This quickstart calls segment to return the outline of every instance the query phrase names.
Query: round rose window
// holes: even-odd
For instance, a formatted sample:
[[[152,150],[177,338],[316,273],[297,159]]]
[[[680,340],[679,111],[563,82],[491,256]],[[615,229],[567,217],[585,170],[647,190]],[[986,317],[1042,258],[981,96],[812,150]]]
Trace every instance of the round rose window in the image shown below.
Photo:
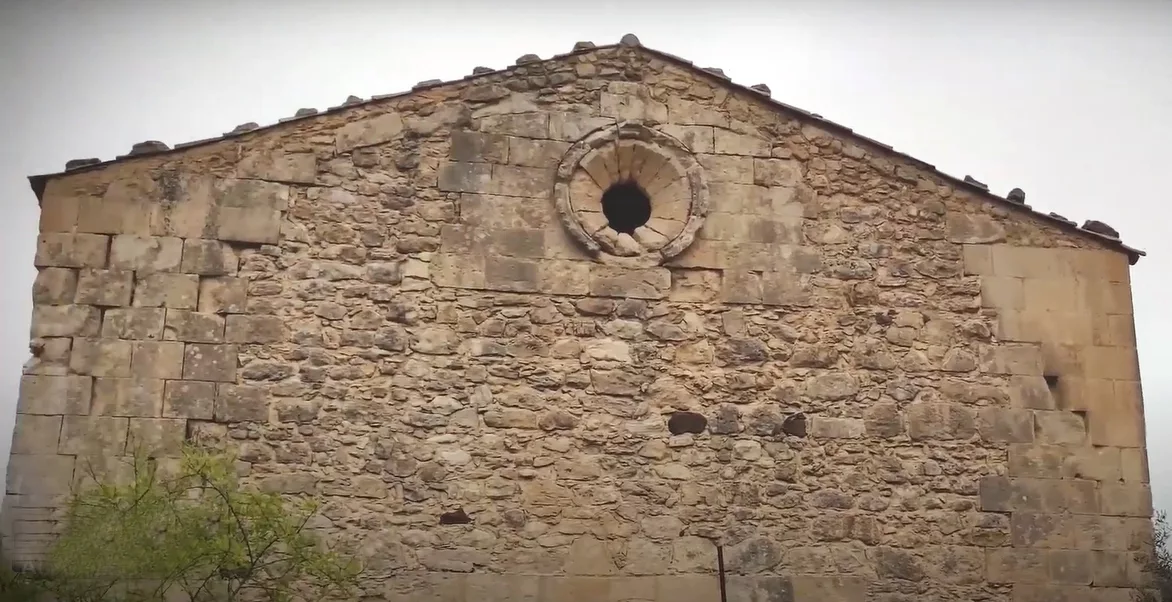
[[[683,144],[670,136],[633,121],[592,132],[570,148],[559,166],[554,193],[561,219],[573,237],[600,260],[624,263],[657,264],[678,254],[690,245],[707,212],[708,192],[703,169]]]

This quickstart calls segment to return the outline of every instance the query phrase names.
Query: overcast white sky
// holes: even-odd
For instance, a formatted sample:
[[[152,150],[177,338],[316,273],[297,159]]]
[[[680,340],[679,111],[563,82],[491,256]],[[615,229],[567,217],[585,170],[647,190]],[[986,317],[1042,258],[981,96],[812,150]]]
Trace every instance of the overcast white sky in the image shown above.
[[[616,2],[526,2],[223,0],[120,1],[0,0],[0,254],[0,311],[0,457],[7,458],[20,370],[26,355],[38,207],[25,176],[59,171],[70,158],[113,158],[141,140],[156,139],[171,144],[218,135],[243,122],[270,123],[301,108],[334,106],[351,94],[365,97],[404,90],[421,80],[461,78],[479,64],[500,69],[527,52],[546,57],[569,50],[578,39],[613,44],[625,33],[635,32],[646,45],[722,69],[738,83],[768,83],[776,98],[827,117],[959,176],[971,174],[1000,194],[1021,186],[1033,207],[1079,220],[1098,218],[1118,228],[1125,241],[1150,253],[1132,271],[1156,504],[1172,509],[1172,371],[1164,366],[1172,353],[1172,316],[1165,306],[1172,294],[1172,235],[1167,178],[1172,162],[1172,0],[921,2],[902,1]]]

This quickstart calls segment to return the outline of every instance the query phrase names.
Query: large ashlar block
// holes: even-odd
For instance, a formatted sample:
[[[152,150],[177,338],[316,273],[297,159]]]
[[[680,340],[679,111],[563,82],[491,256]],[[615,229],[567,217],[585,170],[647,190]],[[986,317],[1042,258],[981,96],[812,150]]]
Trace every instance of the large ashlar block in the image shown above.
[[[1098,483],[1088,480],[1016,478],[998,476],[982,477],[979,482],[980,509],[984,511],[999,512],[1024,512],[1095,514],[1099,512]]]
[[[189,343],[185,348],[183,378],[193,380],[225,382],[234,382],[236,377],[238,358],[237,345],[222,345]]]
[[[953,212],[949,212],[946,216],[946,237],[950,242],[966,244],[976,244],[993,243],[1003,241],[1006,235],[1004,228],[996,218],[988,215]]]
[[[30,331],[33,338],[52,337],[96,336],[100,329],[100,310],[96,307],[81,305],[58,305],[54,306],[38,305],[33,307],[33,312]]]
[[[569,147],[571,143],[551,140],[544,140],[516,137],[508,137],[508,143],[509,147],[507,164],[531,167],[552,168],[556,167]]]
[[[237,176],[241,178],[252,178],[276,182],[289,183],[311,184],[315,182],[317,167],[316,155],[311,151],[301,152],[293,152],[280,148],[273,149],[249,149],[244,151],[236,169]]]
[[[197,304],[199,280],[198,276],[190,274],[155,273],[140,276],[136,282],[132,306],[137,307],[161,307],[177,309],[194,309]]]
[[[337,153],[345,153],[357,148],[380,144],[391,141],[401,133],[404,126],[402,118],[398,113],[391,112],[380,115],[376,115],[350,121],[336,131],[335,138]]]
[[[37,267],[102,268],[106,264],[109,241],[109,236],[93,234],[79,234],[45,233],[38,237],[37,247],[34,263]]]
[[[65,268],[49,268],[40,268],[33,285],[33,303],[41,305],[63,305],[72,303],[76,293],[77,283],[77,270]]]
[[[101,331],[101,337],[131,340],[156,340],[161,339],[165,320],[166,310],[162,308],[115,308],[106,310],[103,315],[103,321]]]
[[[248,280],[244,278],[232,277],[201,278],[198,307],[200,312],[211,313],[245,313],[247,306],[247,296]]]
[[[545,230],[556,223],[557,219],[550,203],[543,199],[510,197],[467,193],[460,195],[459,206],[459,217],[462,225],[492,231],[499,229],[524,229]]]
[[[129,377],[131,373],[131,342],[113,339],[77,338],[73,342],[70,363],[70,370],[78,374],[105,377]]]
[[[80,271],[75,298],[75,303],[87,305],[110,307],[126,306],[130,304],[134,283],[134,272],[122,270],[84,269]]]
[[[710,182],[723,182],[747,184],[755,184],[754,173],[754,163],[752,157],[744,157],[724,155],[696,155],[699,161],[706,171]]]
[[[74,472],[74,456],[50,454],[14,454],[9,457],[6,482],[6,493],[11,494],[34,496],[54,496],[69,494]]]
[[[184,346],[183,342],[159,341],[139,341],[131,344],[132,348],[131,371],[135,376],[153,379],[176,379],[181,378],[182,373]]]
[[[137,272],[139,276],[154,272],[178,272],[182,258],[183,240],[177,237],[160,237],[119,235],[112,238],[110,249],[109,268],[119,270],[131,270]]]
[[[149,234],[153,210],[163,198],[157,183],[150,174],[143,172],[127,174],[112,181],[101,198],[93,197],[85,197],[80,204],[77,231],[105,234]]]
[[[588,113],[570,112],[550,112],[548,116],[548,137],[555,140],[576,141],[584,137],[591,132],[615,123],[614,118],[593,115]]]
[[[771,154],[771,144],[769,140],[756,136],[736,132],[720,128],[712,128],[713,144],[714,154],[762,157],[768,158]]]
[[[82,197],[73,194],[60,192],[50,193],[47,189],[41,200],[39,223],[39,232],[45,232],[64,233],[73,232],[77,223]]]
[[[700,102],[683,99],[673,95],[667,99],[668,111],[668,122],[676,124],[705,125],[725,127],[729,127],[729,117],[718,107],[709,102]]]
[[[130,378],[96,378],[93,390],[93,410],[95,414],[103,416],[136,417],[157,417],[161,415],[164,380],[134,376]]]
[[[267,422],[269,414],[268,409],[268,395],[264,388],[254,386],[230,384],[225,383],[218,385],[214,413],[215,420],[222,422]]]
[[[225,317],[216,314],[188,311],[176,309],[168,309],[164,330],[164,339],[168,340],[199,343],[216,343],[224,341]]]
[[[653,268],[635,269],[601,265],[593,265],[590,271],[590,294],[605,297],[620,297],[646,299],[660,299],[665,297],[671,288],[671,272],[665,268]]]
[[[92,393],[92,378],[87,376],[69,375],[26,375],[21,378],[17,408],[19,414],[41,414],[45,415],[76,414],[84,415],[89,413]]]
[[[693,153],[699,153],[714,154],[715,138],[714,130],[711,126],[691,125],[661,124],[656,129],[674,138]]]
[[[173,380],[166,383],[164,396],[163,417],[187,418],[211,421],[217,394],[215,382]]]
[[[980,361],[980,368],[982,372],[996,374],[1005,374],[1029,376],[1043,375],[1043,361],[1041,349],[1036,345],[1026,344],[1004,343],[984,348]]]
[[[981,279],[981,306],[1003,310],[1022,310],[1025,306],[1024,279],[1015,277],[986,276]]]
[[[460,162],[499,163],[508,163],[509,138],[502,134],[465,131],[455,131],[451,133],[449,157],[454,161]]]
[[[1151,491],[1149,486],[1145,484],[1117,483],[1103,483],[1100,488],[1101,511],[1103,515],[1150,517],[1152,513]]]
[[[18,413],[11,447],[13,454],[52,454],[57,453],[58,443],[61,430],[62,417],[41,415],[23,414]]]
[[[262,207],[236,207],[226,206],[220,208],[217,217],[217,238],[224,241],[229,241],[259,244],[274,244],[280,242],[281,220],[281,214],[279,210]]]
[[[1120,381],[1138,381],[1139,375],[1138,359],[1135,348],[1090,346],[1083,350],[1085,361],[1085,376],[1089,378],[1099,378]]]
[[[96,416],[65,416],[63,421],[58,453],[91,456],[116,456],[124,453],[127,438],[129,419],[124,417]]]
[[[1006,548],[993,548],[986,550],[987,580],[992,583],[1044,583],[1050,581],[1046,562],[1046,551],[1041,549],[1019,548]]]
[[[152,457],[171,457],[179,455],[186,436],[186,420],[182,419],[162,418],[130,418],[128,425],[128,432],[127,449],[132,452],[139,451],[145,452]]]
[[[195,274],[203,276],[233,275],[238,271],[239,260],[232,248],[217,240],[195,240],[189,239],[184,241],[183,256],[181,264],[181,271],[188,274]]]
[[[998,276],[1026,278],[1067,278],[1073,276],[1061,249],[1055,249],[1036,247],[1026,247],[1007,245],[991,245],[990,250],[994,273]]]

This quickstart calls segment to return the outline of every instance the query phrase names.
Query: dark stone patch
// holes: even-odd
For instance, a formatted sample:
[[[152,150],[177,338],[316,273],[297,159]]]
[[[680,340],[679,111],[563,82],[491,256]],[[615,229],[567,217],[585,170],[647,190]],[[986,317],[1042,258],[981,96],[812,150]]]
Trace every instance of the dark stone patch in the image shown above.
[[[446,512],[440,515],[439,523],[442,525],[465,524],[470,524],[472,520],[465,512],[463,508],[458,508],[457,510],[450,512]]]
[[[790,435],[798,437],[806,437],[807,433],[807,420],[804,414],[800,413],[789,416],[785,419],[782,425],[782,431]]]
[[[697,413],[685,411],[679,411],[673,413],[668,421],[668,430],[674,435],[686,433],[700,434],[704,431],[708,423],[707,419],[702,415]]]

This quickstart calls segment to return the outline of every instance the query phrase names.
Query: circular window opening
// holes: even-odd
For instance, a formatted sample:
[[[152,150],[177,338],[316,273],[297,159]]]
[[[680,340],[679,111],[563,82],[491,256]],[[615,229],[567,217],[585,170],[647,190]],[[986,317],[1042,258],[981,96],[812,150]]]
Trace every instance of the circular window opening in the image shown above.
[[[647,223],[651,215],[650,197],[635,182],[625,181],[613,185],[603,193],[601,201],[603,212],[608,221],[609,227],[620,233],[633,234],[636,229]]]

